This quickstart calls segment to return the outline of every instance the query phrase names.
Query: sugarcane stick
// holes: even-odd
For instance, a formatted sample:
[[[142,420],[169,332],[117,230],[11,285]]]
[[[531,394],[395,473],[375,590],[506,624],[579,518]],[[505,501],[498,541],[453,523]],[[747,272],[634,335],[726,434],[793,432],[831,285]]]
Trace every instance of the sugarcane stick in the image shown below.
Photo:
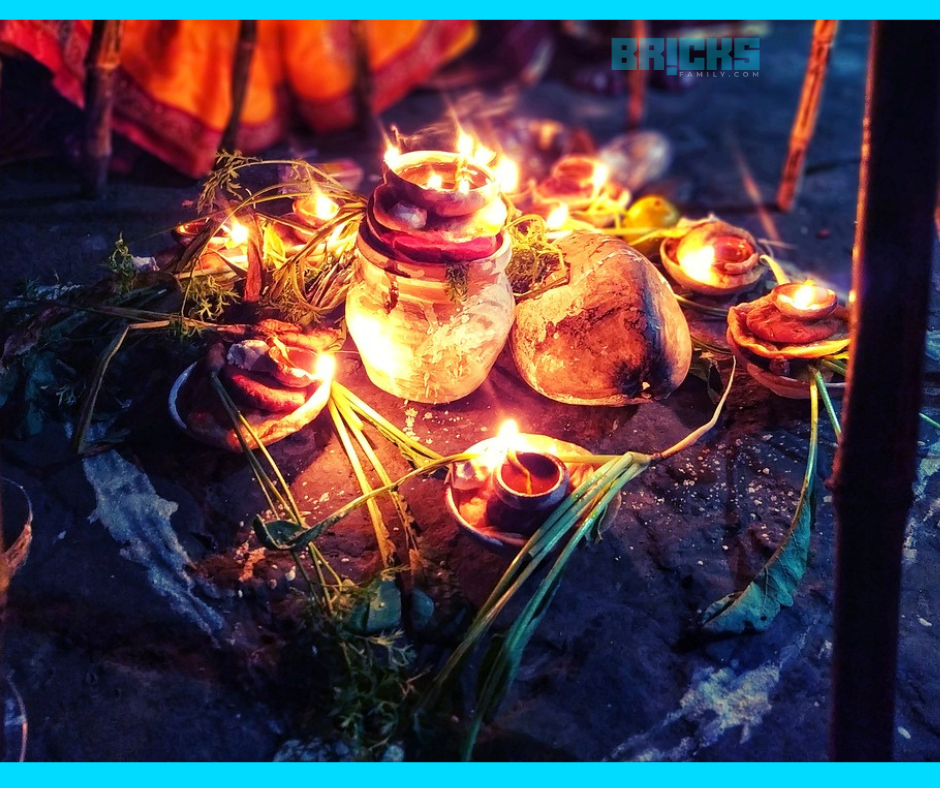
[[[123,22],[119,20],[95,20],[93,24],[91,37],[85,61],[86,72],[84,89],[85,117],[82,164],[83,190],[87,197],[98,197],[105,185],[112,152],[111,139],[111,121],[115,96],[117,69],[120,62],[120,46]]]
[[[631,130],[640,127],[645,113],[645,103],[648,71],[637,68],[626,72],[627,85],[629,91],[627,107],[627,128]],[[639,47],[639,39],[649,37],[648,23],[644,20],[633,20],[631,24],[631,35],[637,39]]]
[[[852,338],[842,413],[843,434],[837,450],[831,486],[836,517],[835,606],[831,697],[830,758],[837,761],[890,760],[895,733],[894,713],[903,545],[917,468],[917,446],[925,338],[928,322],[936,200],[940,166],[940,22],[873,22],[853,264]],[[911,63],[917,63],[917,79],[911,78]]]
[[[352,20],[350,31],[353,44],[354,58],[354,97],[357,128],[364,137],[372,137],[378,128],[375,116],[373,101],[373,82],[368,55],[368,43],[366,23],[362,20]]]
[[[792,127],[787,155],[777,193],[777,205],[781,211],[790,211],[801,186],[807,150],[812,139],[819,110],[832,43],[838,27],[838,21],[819,20],[815,22],[810,55],[797,113]]]
[[[227,151],[235,151],[237,144],[237,136],[246,95],[250,70],[257,39],[257,20],[244,20],[239,22],[239,35],[233,65],[231,87],[231,104],[230,113],[226,126],[220,139],[218,152]]]

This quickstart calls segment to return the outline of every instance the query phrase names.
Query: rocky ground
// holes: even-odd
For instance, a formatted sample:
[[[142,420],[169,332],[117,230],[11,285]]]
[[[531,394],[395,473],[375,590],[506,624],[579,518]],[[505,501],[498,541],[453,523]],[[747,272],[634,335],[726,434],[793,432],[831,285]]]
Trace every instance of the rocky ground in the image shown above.
[[[33,439],[3,441],[3,474],[25,486],[35,507],[33,549],[13,584],[4,635],[3,665],[23,695],[29,715],[29,760],[269,760],[294,736],[317,665],[315,654],[297,648],[297,579],[286,556],[264,552],[247,523],[264,505],[243,458],[202,447],[174,429],[164,406],[167,389],[156,386],[141,396],[141,417],[123,447],[78,459],[71,451],[62,425],[51,425]],[[653,468],[626,488],[619,512],[600,542],[580,549],[528,650],[518,679],[498,718],[482,733],[475,757],[482,760],[668,760],[724,761],[823,760],[826,756],[834,560],[833,517],[828,497],[821,498],[811,546],[811,564],[795,601],[766,632],[711,641],[697,637],[697,616],[712,601],[746,584],[783,537],[799,491],[809,432],[808,403],[779,399],[741,374],[719,426],[698,446]],[[868,26],[844,23],[835,48],[799,205],[787,216],[762,208],[774,195],[808,52],[810,24],[777,22],[762,42],[761,72],[755,79],[703,79],[685,93],[651,92],[647,124],[668,134],[677,152],[666,186],[690,216],[712,212],[781,243],[780,257],[847,289],[854,227]],[[146,235],[173,222],[196,193],[194,184],[138,171],[112,180],[101,202],[77,200],[74,173],[44,161],[0,169],[0,203],[5,219],[3,293],[28,278],[88,281],[120,231],[146,252]],[[409,405],[374,388],[353,353],[343,355],[338,378],[387,417],[442,453],[462,450],[513,417],[526,432],[548,433],[600,453],[662,449],[708,419],[712,406],[702,381],[690,378],[668,401],[632,408],[564,406],[541,398],[522,383],[505,353],[482,389],[460,402],[438,406]],[[939,435],[925,426],[920,469],[905,551],[895,756],[912,761],[940,759],[940,606]],[[480,604],[508,561],[455,528],[442,505],[440,481],[416,481],[406,494],[429,545],[445,562],[454,598]],[[304,510],[323,516],[356,493],[356,482],[326,416],[273,448]],[[587,125],[601,141],[622,130],[623,100],[575,92],[557,75],[524,94],[520,113]],[[323,551],[356,578],[367,575],[378,563],[368,520],[357,514],[322,538]],[[418,94],[391,114],[408,130],[439,112],[439,98]],[[830,426],[822,423],[820,469],[828,475],[835,446]],[[937,371],[926,381],[927,411],[936,417]],[[940,328],[940,309],[934,307],[930,350]],[[172,369],[173,359],[142,357],[142,369],[156,361]],[[405,464],[388,451],[389,466],[404,471]]]

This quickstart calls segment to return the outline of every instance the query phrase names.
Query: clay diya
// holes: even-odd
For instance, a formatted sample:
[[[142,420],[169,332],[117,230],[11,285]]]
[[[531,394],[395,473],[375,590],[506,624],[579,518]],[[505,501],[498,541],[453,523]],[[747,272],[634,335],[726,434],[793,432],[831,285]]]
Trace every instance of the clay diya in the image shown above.
[[[779,285],[769,294],[754,301],[731,307],[728,316],[727,339],[734,355],[753,377],[776,393],[789,398],[806,398],[812,383],[805,373],[812,361],[841,352],[849,345],[849,314],[847,309],[839,304],[832,290],[808,281],[803,283],[787,283]],[[832,383],[826,385],[838,394],[845,385],[841,383]]]
[[[332,332],[305,333],[296,325],[265,319],[256,325],[226,327],[219,340],[212,345],[204,358],[187,368],[174,383],[169,396],[169,409],[172,420],[187,434],[206,444],[238,452],[241,447],[229,415],[214,388],[211,378],[215,374],[263,445],[269,445],[297,431],[315,418],[327,404],[335,368],[335,360],[328,351],[338,337]],[[253,439],[246,435],[250,448],[257,448]]]
[[[756,240],[746,231],[719,220],[707,220],[694,224],[682,237],[667,237],[661,242],[660,253],[664,268],[671,278],[682,287],[699,294],[718,297],[727,296],[752,288],[766,271],[760,261],[760,253]]]
[[[570,460],[578,456],[591,456],[583,447],[543,435],[518,433],[511,422],[505,425],[498,436],[474,444],[467,451],[478,456],[474,459],[456,464],[450,468],[445,487],[445,502],[457,525],[488,546],[500,549],[519,549],[546,520],[573,488],[584,482],[594,470],[594,466]],[[619,507],[619,499],[615,499],[603,516],[607,523]]]

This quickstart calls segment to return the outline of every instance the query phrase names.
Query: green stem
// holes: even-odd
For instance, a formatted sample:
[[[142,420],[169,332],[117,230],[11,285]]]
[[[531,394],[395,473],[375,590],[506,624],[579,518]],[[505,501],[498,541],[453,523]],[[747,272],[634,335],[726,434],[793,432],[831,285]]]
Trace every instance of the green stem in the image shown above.
[[[328,407],[336,432],[346,453],[363,494],[368,494],[373,491],[363,469],[358,455],[351,441],[345,424],[332,398],[328,403]],[[366,503],[375,534],[383,566],[387,568],[393,564],[394,547],[375,498],[370,498]]]
[[[813,368],[813,374],[815,385],[821,397],[836,436],[837,440],[841,438],[841,427],[831,399],[826,386],[826,383],[818,369]]]

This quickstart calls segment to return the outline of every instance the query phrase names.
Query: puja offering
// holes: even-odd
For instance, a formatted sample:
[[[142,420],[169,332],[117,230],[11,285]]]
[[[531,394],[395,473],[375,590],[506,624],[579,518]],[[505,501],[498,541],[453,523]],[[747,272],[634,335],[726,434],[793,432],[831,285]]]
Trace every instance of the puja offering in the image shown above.
[[[586,480],[592,474],[593,466],[576,460],[579,456],[590,457],[590,453],[580,446],[540,434],[519,433],[514,421],[508,421],[502,425],[498,435],[473,445],[466,451],[478,457],[451,466],[445,489],[445,503],[458,525],[476,538],[492,547],[521,547],[571,490]],[[619,500],[612,504],[606,516],[610,516],[619,506]]]
[[[793,398],[808,397],[811,383],[803,374],[812,361],[844,351],[849,343],[849,314],[846,308],[838,304],[835,292],[809,280],[803,283],[786,283],[778,285],[771,293],[757,300],[732,307],[728,314],[727,340],[734,354],[755,379],[782,396]],[[838,392],[844,384],[834,383],[831,387]]]
[[[760,260],[760,253],[756,240],[746,231],[716,219],[710,219],[694,223],[685,234],[679,237],[668,237],[663,240],[660,249],[661,258],[666,271],[673,280],[683,287],[696,293],[717,297],[726,296],[749,289],[757,283],[766,271]]]
[[[293,325],[274,320],[265,320],[255,325],[228,329],[209,349],[205,357],[185,370],[171,389],[169,403],[171,416],[179,427],[196,439],[217,447],[237,451],[241,448],[230,417],[213,385],[212,377],[216,376],[262,443],[268,445],[294,433],[314,419],[327,403],[335,364],[327,350],[337,339],[335,332],[308,333]]]
[[[468,395],[483,382],[505,342],[513,320],[514,297],[504,271],[512,251],[504,226],[509,212],[492,169],[478,162],[492,156],[491,151],[481,155],[477,152],[420,151],[386,156],[384,179],[371,196],[357,242],[358,258],[346,305],[347,327],[358,347],[370,379],[382,389],[403,398],[428,403],[450,402]]]

